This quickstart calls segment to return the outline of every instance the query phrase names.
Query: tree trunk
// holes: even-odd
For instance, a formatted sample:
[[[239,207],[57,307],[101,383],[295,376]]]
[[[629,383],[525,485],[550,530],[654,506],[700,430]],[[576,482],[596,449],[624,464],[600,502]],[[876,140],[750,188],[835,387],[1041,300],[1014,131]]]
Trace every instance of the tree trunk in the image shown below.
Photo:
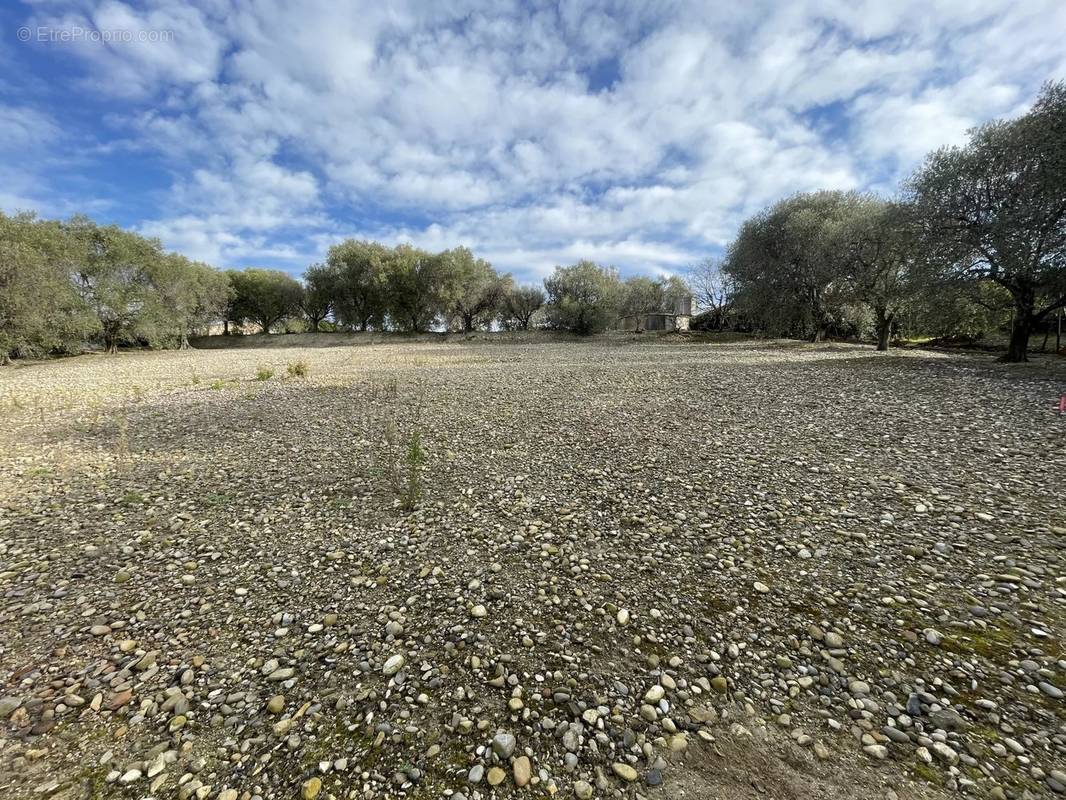
[[[1017,309],[1013,320],[1010,341],[1007,353],[1003,356],[1002,360],[1009,363],[1020,363],[1028,361],[1027,355],[1028,343],[1032,325],[1032,313],[1027,309]]]
[[[103,332],[104,336],[105,352],[110,355],[117,353],[118,336],[116,328],[110,324],[106,324]]]
[[[180,339],[179,350],[186,350],[190,349],[190,346],[187,333],[183,332]]]
[[[230,331],[229,330],[229,321],[228,319],[224,319],[224,324],[223,335],[229,335]]]
[[[826,329],[822,326],[817,326],[814,330],[810,340],[813,343],[818,343],[824,341],[826,333]]]
[[[878,341],[877,346],[877,351],[887,351],[889,347],[893,315],[881,312],[877,324]]]

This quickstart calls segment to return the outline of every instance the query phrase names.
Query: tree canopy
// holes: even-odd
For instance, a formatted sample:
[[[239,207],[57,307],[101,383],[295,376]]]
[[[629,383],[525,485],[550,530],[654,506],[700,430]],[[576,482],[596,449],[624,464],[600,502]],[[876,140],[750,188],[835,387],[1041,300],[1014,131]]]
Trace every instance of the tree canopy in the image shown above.
[[[547,296],[548,316],[552,326],[583,335],[595,333],[606,329],[614,323],[618,315],[623,296],[622,284],[617,271],[613,268],[598,265],[591,261],[583,260],[569,267],[556,266],[552,275],[545,279],[544,283]]]
[[[1035,323],[1066,304],[1066,81],[1046,84],[1032,110],[1018,119],[992,122],[972,130],[968,144],[942,148],[932,153],[907,186],[925,235],[923,241],[945,275],[962,282],[992,281],[1009,292],[1015,306],[1007,361],[1026,361],[1029,336]]]

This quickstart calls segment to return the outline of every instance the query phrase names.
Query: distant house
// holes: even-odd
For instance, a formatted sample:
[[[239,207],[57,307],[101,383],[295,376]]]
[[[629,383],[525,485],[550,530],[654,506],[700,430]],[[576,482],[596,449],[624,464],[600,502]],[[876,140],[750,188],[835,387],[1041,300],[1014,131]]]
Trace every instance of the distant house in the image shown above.
[[[620,316],[615,327],[622,331],[688,331],[692,312],[692,296],[685,296],[674,299],[671,307],[652,312],[639,315]]]

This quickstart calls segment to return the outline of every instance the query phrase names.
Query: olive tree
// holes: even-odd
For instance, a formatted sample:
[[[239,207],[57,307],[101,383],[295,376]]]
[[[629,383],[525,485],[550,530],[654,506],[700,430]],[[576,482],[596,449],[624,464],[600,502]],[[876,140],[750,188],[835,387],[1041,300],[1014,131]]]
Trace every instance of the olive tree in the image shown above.
[[[868,306],[873,314],[879,352],[888,349],[893,326],[915,296],[922,281],[920,265],[921,247],[914,224],[913,208],[903,203],[885,201],[872,196],[860,198],[847,218],[843,239],[848,263],[848,274],[854,297]]]
[[[232,291],[226,275],[201,262],[195,262],[177,253],[167,253],[150,263],[146,269],[150,290],[146,296],[142,313],[134,326],[134,333],[153,346],[176,346],[184,350],[189,346],[188,337],[191,330],[205,325],[219,318],[225,313]]]
[[[488,261],[475,257],[468,248],[460,247],[441,253],[447,273],[448,311],[461,325],[464,333],[489,325],[495,315],[500,303],[510,286],[510,276],[500,276]]]
[[[71,280],[71,268],[77,249],[72,239],[58,222],[37,219],[32,213],[7,216],[0,212],[0,364],[13,358],[39,356],[55,351],[73,351],[98,330],[98,322],[83,299],[76,291]]]
[[[446,309],[448,298],[448,270],[446,259],[440,254],[433,254],[403,243],[388,253],[385,263],[385,277],[389,315],[391,322],[401,329],[410,332],[423,332],[433,326]]]
[[[855,207],[861,202],[860,196],[851,192],[821,191],[790,196],[745,222],[728,252],[723,269],[736,286],[736,302],[762,329],[771,333],[790,335],[821,341],[830,329],[843,318],[847,303],[851,299],[845,250],[846,224]]]
[[[552,275],[544,280],[549,319],[553,327],[566,329],[583,336],[605,330],[616,320],[622,297],[622,285],[617,272],[613,267],[600,266],[591,261],[583,260],[569,267],[556,266]]]
[[[348,239],[329,248],[326,264],[335,272],[335,294],[332,308],[334,319],[343,326],[355,330],[367,331],[372,327],[382,327],[388,311],[386,270],[385,266],[391,250],[383,245],[375,242]]]
[[[338,277],[337,270],[329,264],[313,264],[304,271],[304,285],[300,303],[300,308],[309,325],[312,332],[317,332],[322,321],[326,319],[333,310],[338,292]]]
[[[74,286],[96,318],[106,353],[116,353],[119,344],[137,342],[138,326],[156,300],[151,274],[164,256],[158,240],[145,238],[114,226],[100,226],[85,217],[75,217],[63,225],[70,235],[76,251],[72,268]]]
[[[545,302],[545,292],[538,287],[532,286],[515,287],[511,286],[506,292],[502,300],[500,317],[503,328],[526,330],[530,328],[531,322],[536,312],[542,308]]]
[[[936,150],[910,181],[909,188],[929,248],[952,279],[967,282],[990,281],[1003,287],[1012,295],[1013,307],[1010,341],[1005,360],[1013,362],[1026,361],[1030,333],[1049,313],[1066,304],[1066,81],[1046,84],[1031,111],[1015,120],[990,122],[971,131],[968,144]]]
[[[260,326],[264,334],[268,334],[275,325],[298,312],[303,292],[301,284],[286,273],[276,270],[250,268],[242,270],[232,270],[227,273],[233,290],[233,299],[227,314],[229,318],[240,322],[250,321]]]

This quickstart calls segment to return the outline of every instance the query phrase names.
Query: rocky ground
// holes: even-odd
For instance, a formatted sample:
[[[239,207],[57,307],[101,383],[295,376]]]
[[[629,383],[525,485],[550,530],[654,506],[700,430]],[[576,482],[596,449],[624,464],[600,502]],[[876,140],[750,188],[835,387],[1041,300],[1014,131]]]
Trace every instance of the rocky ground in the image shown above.
[[[0,370],[0,798],[238,798],[748,797],[1032,797],[1066,792],[1066,569],[1066,419],[1055,414],[1066,368],[1048,361],[1010,368],[984,357],[767,343],[696,344],[663,340],[622,344],[430,344],[223,350],[93,356]]]

